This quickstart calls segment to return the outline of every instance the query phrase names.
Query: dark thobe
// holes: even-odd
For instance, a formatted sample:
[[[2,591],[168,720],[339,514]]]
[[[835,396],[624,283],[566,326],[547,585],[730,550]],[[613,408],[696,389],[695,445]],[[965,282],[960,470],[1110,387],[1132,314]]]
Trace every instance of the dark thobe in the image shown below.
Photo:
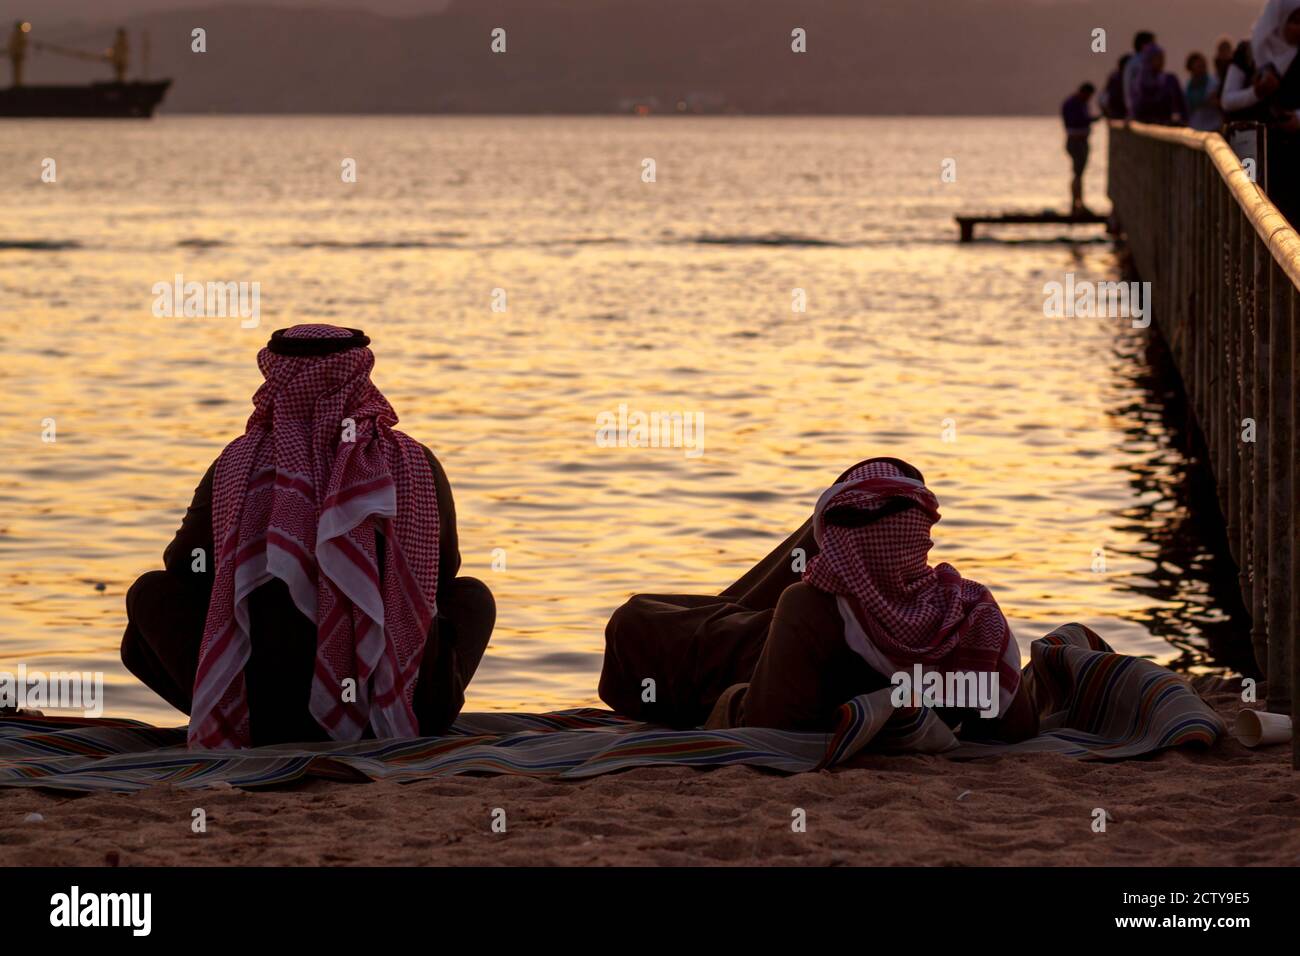
[[[1280,85],[1268,102],[1274,111],[1275,124],[1270,127],[1267,134],[1267,192],[1269,198],[1293,227],[1300,224],[1300,176],[1297,171],[1300,166],[1300,133],[1281,127],[1280,119],[1300,109],[1300,56],[1296,56],[1281,79]]]
[[[834,598],[802,583],[802,569],[817,552],[811,519],[741,578],[717,596],[636,594],[614,613],[607,625],[605,657],[599,688],[601,700],[621,714],[678,728],[702,725],[720,696],[733,684],[750,682],[737,722],[748,725],[804,729],[827,729],[840,705],[859,694],[888,686],[888,681],[848,647]],[[802,560],[796,562],[795,549],[802,549]]]
[[[135,676],[181,712],[190,713],[201,642],[215,576],[212,495],[215,461],[199,484],[181,526],[164,555],[165,570],[147,572],[134,583],[126,597],[128,622],[121,649],[123,663]],[[495,606],[490,590],[477,579],[457,577],[460,565],[454,503],[449,482],[437,458],[426,448],[435,483],[439,522],[439,567],[436,617],[430,629],[416,685],[414,707],[422,735],[439,735],[454,721],[464,703],[464,692],[483,655],[495,621]],[[262,584],[249,597],[251,652],[244,673],[249,706],[251,738],[255,744],[329,739],[308,711],[317,647],[317,626],[297,609],[284,582],[277,579]],[[206,570],[192,571],[194,549],[203,549]],[[378,540],[382,569],[383,535]]]

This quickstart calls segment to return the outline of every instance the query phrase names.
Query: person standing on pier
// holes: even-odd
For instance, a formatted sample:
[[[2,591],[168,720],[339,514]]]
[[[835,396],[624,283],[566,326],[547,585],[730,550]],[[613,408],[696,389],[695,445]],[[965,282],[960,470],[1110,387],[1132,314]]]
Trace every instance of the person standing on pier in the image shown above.
[[[1267,191],[1270,198],[1291,224],[1300,223],[1300,177],[1295,173],[1300,162],[1300,55],[1300,0],[1270,0],[1252,30],[1251,45],[1253,59],[1258,68],[1255,81],[1262,103],[1268,111],[1267,164]]]
[[[1134,117],[1136,110],[1135,100],[1142,67],[1142,57],[1147,48],[1155,44],[1155,35],[1149,31],[1140,31],[1135,34],[1133,43],[1134,53],[1123,68],[1122,83],[1125,111],[1127,117]]]
[[[1091,114],[1089,102],[1095,90],[1093,83],[1085,82],[1063,102],[1061,110],[1066,133],[1066,150],[1072,161],[1073,175],[1071,186],[1071,216],[1089,213],[1083,202],[1083,178],[1089,156],[1089,140],[1092,124],[1102,117]]]
[[[1176,76],[1165,71],[1165,54],[1162,48],[1152,42],[1139,58],[1140,74],[1133,91],[1131,117],[1139,122],[1163,125],[1178,125],[1186,122],[1188,113],[1181,85]]]
[[[1222,103],[1231,120],[1256,120],[1285,128],[1295,125],[1296,110],[1300,105],[1300,71],[1295,70],[1297,47],[1300,43],[1300,0],[1270,0],[1253,28],[1251,40],[1240,43],[1227,70]]]
[[[1300,70],[1297,66],[1297,52],[1300,47],[1300,0],[1270,0],[1253,29],[1251,40],[1251,51],[1256,70],[1254,85],[1257,95],[1270,106],[1272,122],[1290,131],[1295,131],[1300,113]]]
[[[1132,58],[1133,54],[1125,54],[1120,59],[1117,67],[1108,77],[1102,92],[1099,97],[1099,105],[1104,116],[1109,119],[1122,120],[1128,117],[1124,94],[1124,75],[1128,64]]]
[[[1243,41],[1236,48],[1227,73],[1221,97],[1221,105],[1229,122],[1266,121],[1268,109],[1262,101],[1261,91],[1267,88],[1268,81],[1258,74],[1250,41]]]
[[[1224,34],[1217,40],[1214,64],[1215,73],[1220,89],[1224,87],[1228,71],[1232,63],[1235,47],[1234,39]]]
[[[1185,61],[1189,76],[1185,94],[1188,113],[1188,126],[1199,131],[1217,131],[1222,126],[1223,118],[1219,105],[1219,84],[1217,78],[1210,73],[1206,57],[1201,52],[1192,52]]]

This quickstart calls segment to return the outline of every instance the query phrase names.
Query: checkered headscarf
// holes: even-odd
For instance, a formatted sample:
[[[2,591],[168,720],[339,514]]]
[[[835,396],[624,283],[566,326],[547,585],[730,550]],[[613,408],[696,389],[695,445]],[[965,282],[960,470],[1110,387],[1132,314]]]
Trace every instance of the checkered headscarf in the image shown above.
[[[188,738],[191,746],[234,747],[250,745],[248,704],[243,670],[250,657],[249,595],[272,578],[285,581],[297,609],[317,625],[317,650],[309,712],[334,740],[358,740],[369,725],[378,738],[419,735],[412,702],[421,657],[436,607],[439,523],[434,482],[427,454],[417,442],[392,428],[398,416],[369,378],[375,359],[369,348],[353,347],[323,355],[285,355],[264,347],[257,357],[266,382],[256,392],[245,433],[225,448],[215,467],[213,499],[215,579],[200,652]],[[349,330],[323,325],[303,325],[285,331],[287,340],[351,337]],[[383,567],[379,565],[378,533],[383,535]]]
[[[1020,654],[1006,619],[986,586],[963,578],[948,563],[930,567],[927,557],[933,544],[929,530],[940,518],[937,499],[922,482],[906,476],[895,463],[871,459],[852,468],[819,498],[813,523],[819,550],[805,570],[804,580],[821,590],[838,596],[849,644],[876,668],[887,667],[890,673],[920,663],[925,671],[998,672],[1001,713],[1013,698],[1020,679]],[[883,510],[885,515],[865,524],[843,516]]]

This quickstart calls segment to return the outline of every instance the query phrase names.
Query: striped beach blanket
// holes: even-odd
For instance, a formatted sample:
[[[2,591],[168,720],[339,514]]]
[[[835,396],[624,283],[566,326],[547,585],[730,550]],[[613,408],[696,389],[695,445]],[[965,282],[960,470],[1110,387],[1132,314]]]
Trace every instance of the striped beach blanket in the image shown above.
[[[1054,752],[1083,759],[1120,759],[1185,744],[1213,745],[1225,730],[1223,722],[1183,679],[1150,661],[1114,653],[1098,636],[1078,625],[1067,625],[1034,642],[1026,672],[1044,720],[1040,736],[1017,744],[979,744],[960,741],[931,709],[892,707],[887,688],[843,704],[837,729],[831,733],[790,732],[770,729],[671,730],[630,720],[600,709],[578,709],[546,714],[500,713],[465,714],[443,737],[286,745],[239,750],[187,749],[185,728],[164,729],[125,719],[21,716],[0,719],[0,786],[36,787],[78,791],[132,791],[158,785],[192,788],[232,786],[251,788],[285,784],[305,778],[408,781],[453,774],[508,774],[577,780],[632,767],[747,765],[791,773],[848,765],[862,753],[926,753],[961,759],[1004,753]]]

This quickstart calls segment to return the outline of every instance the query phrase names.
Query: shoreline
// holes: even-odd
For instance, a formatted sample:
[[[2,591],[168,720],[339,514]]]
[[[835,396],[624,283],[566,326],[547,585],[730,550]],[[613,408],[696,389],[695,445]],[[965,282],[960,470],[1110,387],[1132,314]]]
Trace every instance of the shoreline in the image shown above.
[[[220,787],[197,791],[159,787],[131,794],[63,794],[20,789],[0,789],[0,841],[9,865],[147,866],[152,865],[821,865],[1211,866],[1294,865],[1300,861],[1300,806],[1285,744],[1251,751],[1227,735],[1214,750],[1173,749],[1148,758],[1106,763],[1038,753],[960,761],[934,756],[868,754],[842,769],[791,775],[747,768],[640,768],[575,782],[517,776],[443,776],[411,782],[342,783],[319,780],[259,792]],[[1230,725],[1241,705],[1235,681],[1200,677],[1197,688]],[[1092,830],[1098,807],[1107,813],[1106,833]],[[799,809],[804,811],[805,832],[793,831]],[[193,832],[199,810],[208,832]]]

